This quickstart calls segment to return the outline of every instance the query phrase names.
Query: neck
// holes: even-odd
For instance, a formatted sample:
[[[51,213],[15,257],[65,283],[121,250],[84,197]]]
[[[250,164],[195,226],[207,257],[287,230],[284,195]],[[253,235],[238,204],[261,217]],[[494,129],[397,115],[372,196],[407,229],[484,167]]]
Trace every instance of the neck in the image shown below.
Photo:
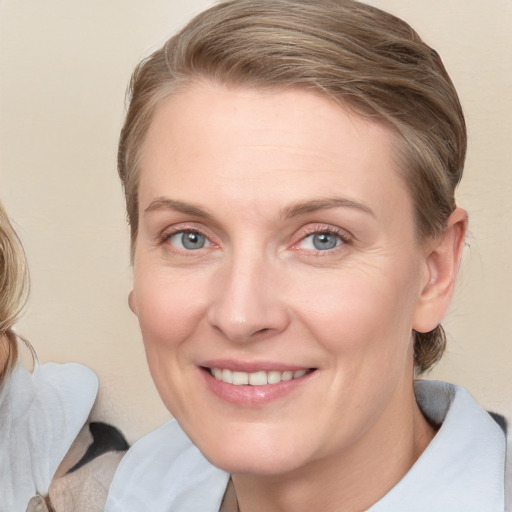
[[[366,510],[381,498],[401,480],[428,445],[434,435],[434,431],[423,416],[416,402],[412,386],[409,406],[397,419],[395,411],[385,412],[372,428],[354,445],[347,449],[343,449],[327,457],[312,461],[306,466],[284,475],[232,475],[239,506],[240,512],[257,512],[263,510],[270,512],[304,512],[314,510],[329,512],[338,511],[343,503],[343,511],[350,512]]]

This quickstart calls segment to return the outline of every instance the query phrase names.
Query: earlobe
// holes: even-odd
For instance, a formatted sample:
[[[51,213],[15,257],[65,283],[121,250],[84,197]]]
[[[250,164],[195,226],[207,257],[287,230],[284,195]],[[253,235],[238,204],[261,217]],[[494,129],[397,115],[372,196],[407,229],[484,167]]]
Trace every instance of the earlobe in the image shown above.
[[[128,303],[131,310],[135,315],[137,315],[137,311],[135,303],[135,294],[134,290],[132,290],[129,292],[128,299]]]
[[[449,218],[445,232],[429,249],[426,259],[427,274],[425,283],[417,304],[413,325],[413,329],[419,332],[429,332],[439,325],[447,310],[453,293],[458,268],[461,260],[468,220],[466,211],[460,208],[456,208]]]

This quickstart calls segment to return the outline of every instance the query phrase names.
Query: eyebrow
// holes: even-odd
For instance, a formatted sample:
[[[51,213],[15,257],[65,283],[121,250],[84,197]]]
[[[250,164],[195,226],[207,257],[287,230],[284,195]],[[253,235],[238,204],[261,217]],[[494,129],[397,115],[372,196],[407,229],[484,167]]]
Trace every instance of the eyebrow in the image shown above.
[[[345,198],[335,197],[331,198],[319,199],[295,203],[283,209],[281,213],[282,217],[287,218],[296,217],[321,210],[341,207],[348,208],[352,208],[375,217],[375,214],[371,208],[362,203]],[[197,206],[192,204],[163,197],[156,197],[144,211],[145,214],[157,211],[163,211],[170,210],[205,219],[210,219],[214,217],[207,211]]]
[[[205,210],[192,204],[163,197],[156,197],[144,211],[144,214],[150,213],[156,211],[163,211],[170,210],[206,219],[213,217]]]
[[[318,211],[319,210],[336,208],[340,207],[357,209],[376,218],[374,211],[366,205],[362,203],[345,198],[337,197],[330,198],[320,199],[296,203],[285,208],[281,214],[286,218],[295,217]]]

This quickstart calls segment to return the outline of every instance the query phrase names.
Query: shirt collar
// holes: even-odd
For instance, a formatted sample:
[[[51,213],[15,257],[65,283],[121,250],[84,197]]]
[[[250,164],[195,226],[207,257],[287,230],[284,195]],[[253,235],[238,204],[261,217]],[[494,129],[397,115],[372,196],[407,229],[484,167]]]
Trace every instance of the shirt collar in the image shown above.
[[[442,382],[434,381],[418,381],[415,389],[418,402],[425,416],[435,423],[442,423],[438,432],[427,448],[409,471],[390,492],[370,508],[368,512],[394,512],[401,510],[420,512],[464,510],[464,512],[502,512],[504,508],[504,487],[505,441],[504,434],[489,414],[479,407],[469,394],[463,388]]]

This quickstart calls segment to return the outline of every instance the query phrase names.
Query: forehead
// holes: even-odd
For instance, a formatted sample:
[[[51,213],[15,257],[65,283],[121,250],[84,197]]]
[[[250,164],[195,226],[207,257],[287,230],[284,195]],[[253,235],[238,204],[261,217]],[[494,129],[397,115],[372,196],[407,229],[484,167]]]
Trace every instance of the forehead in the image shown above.
[[[283,202],[288,195],[292,200],[304,199],[296,195],[345,195],[362,201],[391,192],[409,195],[395,166],[395,135],[380,123],[365,119],[325,97],[302,89],[264,90],[226,86],[210,83],[196,83],[167,99],[157,110],[150,126],[141,156],[140,201],[142,209],[151,198],[168,192],[174,195],[188,194],[192,188],[198,199],[212,191],[212,187],[230,188],[241,201],[273,199]]]

